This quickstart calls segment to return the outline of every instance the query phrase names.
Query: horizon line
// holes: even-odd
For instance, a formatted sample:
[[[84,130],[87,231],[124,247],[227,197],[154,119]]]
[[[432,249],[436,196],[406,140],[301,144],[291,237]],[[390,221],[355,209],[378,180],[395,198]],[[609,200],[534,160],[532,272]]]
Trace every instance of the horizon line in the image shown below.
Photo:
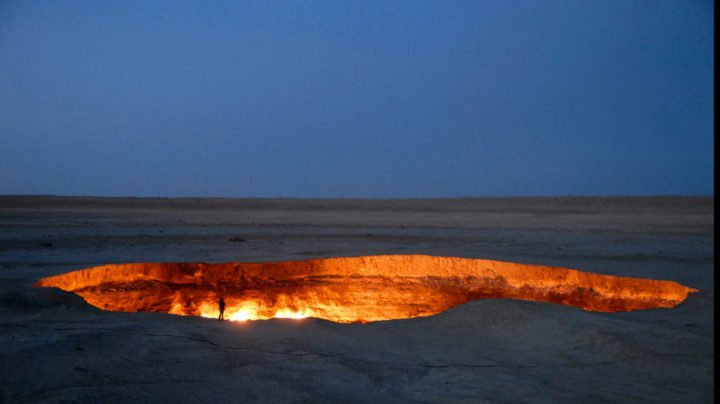
[[[308,197],[288,196],[141,196],[125,195],[121,196],[115,195],[110,196],[106,195],[68,194],[0,194],[0,198],[54,198],[77,199],[83,198],[104,199],[217,199],[240,200],[356,200],[439,200],[462,199],[476,199],[545,198],[699,198],[710,197],[714,198],[715,194],[618,194],[552,195],[496,195],[474,196],[436,196],[422,197],[414,196],[392,197],[360,197],[338,196],[312,196]]]

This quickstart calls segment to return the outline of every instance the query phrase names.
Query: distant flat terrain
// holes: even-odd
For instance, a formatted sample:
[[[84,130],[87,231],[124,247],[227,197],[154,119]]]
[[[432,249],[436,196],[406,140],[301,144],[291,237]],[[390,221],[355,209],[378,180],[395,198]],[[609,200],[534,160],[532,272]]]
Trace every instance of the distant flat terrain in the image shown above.
[[[714,197],[614,197],[409,199],[397,200],[134,198],[0,196],[0,397],[7,402],[68,401],[151,401],[402,402],[406,401],[439,402],[518,401],[527,402],[711,402],[714,391],[714,247]],[[154,313],[113,313],[96,310],[75,296],[55,290],[30,287],[38,278],[104,263],[137,262],[198,262],[269,261],[369,254],[421,254],[478,258],[567,267],[597,273],[671,280],[700,290],[679,307],[624,313],[593,313],[559,305],[507,300],[478,300],[433,317],[365,324],[339,324],[313,319],[232,323]]]

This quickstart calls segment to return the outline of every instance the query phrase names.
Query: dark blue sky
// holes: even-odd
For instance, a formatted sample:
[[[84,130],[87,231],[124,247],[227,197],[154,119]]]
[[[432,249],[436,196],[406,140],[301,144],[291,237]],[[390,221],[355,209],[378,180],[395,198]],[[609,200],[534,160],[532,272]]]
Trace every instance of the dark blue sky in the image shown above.
[[[195,1],[52,1],[9,1],[0,3],[0,194],[126,195],[133,196],[447,197],[452,196],[713,194],[713,6],[711,1],[391,1]]]

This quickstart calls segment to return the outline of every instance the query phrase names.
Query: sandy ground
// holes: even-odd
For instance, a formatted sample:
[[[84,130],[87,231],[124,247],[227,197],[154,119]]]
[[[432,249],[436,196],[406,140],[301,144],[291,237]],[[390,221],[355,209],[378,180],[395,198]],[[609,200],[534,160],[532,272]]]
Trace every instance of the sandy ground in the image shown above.
[[[714,299],[713,198],[534,198],[427,200],[341,200],[113,199],[0,196],[0,402],[614,402],[712,402],[714,391]],[[339,324],[313,319],[234,323],[153,313],[115,313],[98,311],[70,293],[30,287],[38,278],[104,263],[159,261],[223,262],[232,261],[262,261],[392,253],[459,256],[568,267],[591,272],[672,280],[702,290],[677,307],[626,313],[594,313],[552,304],[505,300],[478,300],[433,317],[366,324]]]

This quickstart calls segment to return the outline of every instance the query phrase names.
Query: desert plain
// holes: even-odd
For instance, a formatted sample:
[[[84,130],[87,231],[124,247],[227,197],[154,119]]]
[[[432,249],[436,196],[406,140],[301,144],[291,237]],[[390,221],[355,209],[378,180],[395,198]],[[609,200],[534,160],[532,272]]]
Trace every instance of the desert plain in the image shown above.
[[[712,403],[714,396],[714,199],[710,197],[614,197],[407,199],[399,200],[123,198],[0,196],[0,402],[471,402],[647,402]],[[342,324],[314,318],[236,322],[158,313],[108,312],[91,306],[78,296],[58,289],[33,287],[40,278],[104,264],[140,262],[259,262],[392,254],[415,254],[486,259],[571,268],[594,273],[674,281],[699,290],[677,307],[612,313],[592,312],[558,304],[505,299],[478,299],[434,316],[356,324]]]

